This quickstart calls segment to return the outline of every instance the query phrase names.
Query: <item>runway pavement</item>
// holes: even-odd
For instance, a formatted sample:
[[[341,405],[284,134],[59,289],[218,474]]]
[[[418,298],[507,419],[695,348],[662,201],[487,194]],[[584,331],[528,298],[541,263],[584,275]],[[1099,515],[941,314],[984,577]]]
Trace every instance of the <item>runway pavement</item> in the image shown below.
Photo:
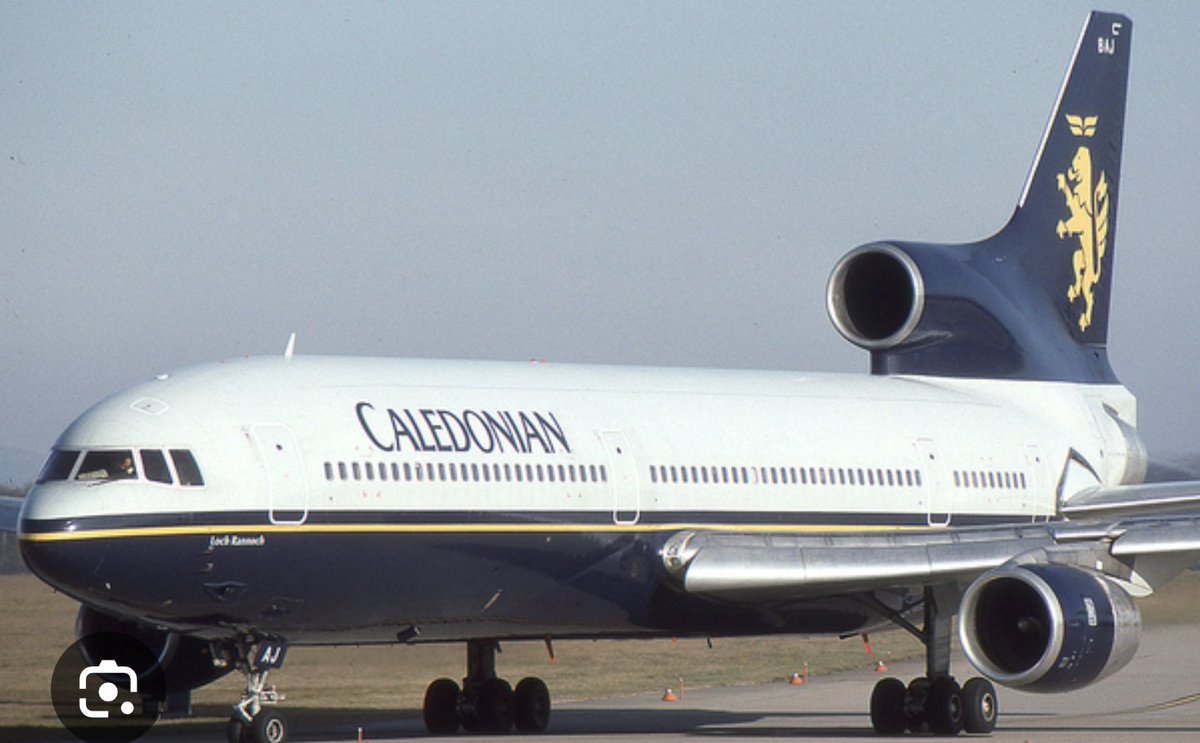
[[[685,691],[681,702],[663,703],[659,693],[560,705],[554,709],[550,730],[538,741],[565,741],[718,738],[724,741],[785,737],[847,741],[875,741],[866,710],[872,686],[880,678],[865,657],[864,671],[814,677],[804,686],[771,685]],[[1196,741],[1200,737],[1200,627],[1194,626],[1153,627],[1147,631],[1136,659],[1119,674],[1086,689],[1068,694],[1036,695],[999,688],[1000,724],[990,740],[1043,743],[1063,741]],[[352,711],[336,723],[338,711],[329,711],[326,720],[293,720],[291,741],[355,741],[358,735]],[[397,717],[364,723],[364,740],[375,742],[427,737],[419,719]],[[180,741],[224,740],[222,729],[181,732],[161,726],[143,740]],[[905,681],[923,672],[920,662],[894,663],[889,672]],[[968,676],[966,661],[959,656],[953,666],[960,680]],[[449,741],[490,741],[496,738],[457,735]]]

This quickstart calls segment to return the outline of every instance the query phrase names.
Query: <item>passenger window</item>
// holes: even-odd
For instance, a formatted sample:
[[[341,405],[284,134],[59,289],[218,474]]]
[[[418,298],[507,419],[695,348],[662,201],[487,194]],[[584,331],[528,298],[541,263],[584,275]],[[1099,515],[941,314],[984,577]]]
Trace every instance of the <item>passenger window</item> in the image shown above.
[[[324,462],[324,471],[326,480],[330,480],[330,481],[334,479],[334,473],[333,466],[331,462]]]
[[[137,478],[137,472],[133,462],[133,452],[129,450],[118,450],[114,451],[93,451],[86,454],[76,479],[82,481],[89,481],[98,482]]]
[[[178,478],[179,484],[185,486],[201,486],[205,484],[199,467],[191,451],[173,449],[169,451]]]
[[[80,452],[68,450],[53,450],[41,471],[36,482],[40,484],[45,482],[66,480],[69,476],[79,458]]]
[[[140,455],[142,466],[146,479],[155,482],[166,484],[172,484],[172,478],[166,462],[165,456],[161,450],[141,450]]]

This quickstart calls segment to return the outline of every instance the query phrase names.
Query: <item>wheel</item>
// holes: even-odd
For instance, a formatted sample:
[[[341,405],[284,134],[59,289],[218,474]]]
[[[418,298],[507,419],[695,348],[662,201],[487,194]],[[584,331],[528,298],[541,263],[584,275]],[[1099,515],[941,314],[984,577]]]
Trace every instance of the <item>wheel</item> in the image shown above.
[[[249,736],[249,729],[238,714],[234,714],[227,724],[226,730],[228,743],[250,743]]]
[[[515,690],[515,724],[517,731],[525,733],[536,733],[545,731],[549,721],[551,709],[550,695],[545,683],[541,679],[534,677],[526,677],[519,682]]]
[[[928,697],[931,684],[927,677],[917,677],[908,684],[905,708],[907,729],[911,732],[918,733],[927,731],[927,716],[925,712],[925,702]]]
[[[423,705],[423,718],[428,732],[437,735],[455,734],[459,726],[459,710],[460,690],[458,684],[452,679],[442,678],[434,681],[427,688]]]
[[[870,713],[872,725],[876,733],[883,735],[897,735],[905,732],[906,726],[905,703],[907,693],[905,685],[897,678],[886,678],[879,681],[874,687],[870,701]]]
[[[286,724],[283,716],[276,711],[264,709],[254,717],[250,730],[252,743],[285,743],[287,736]]]
[[[506,680],[496,678],[484,682],[475,701],[476,718],[479,731],[490,733],[507,733],[513,728],[516,715],[515,696],[511,686]]]
[[[939,677],[931,682],[928,696],[925,701],[925,715],[931,732],[938,735],[958,735],[964,728],[964,708],[960,688],[957,682],[952,677]]]
[[[961,695],[964,712],[964,730],[969,733],[990,733],[995,729],[998,713],[998,702],[996,692],[992,683],[985,678],[971,678],[962,688]]]

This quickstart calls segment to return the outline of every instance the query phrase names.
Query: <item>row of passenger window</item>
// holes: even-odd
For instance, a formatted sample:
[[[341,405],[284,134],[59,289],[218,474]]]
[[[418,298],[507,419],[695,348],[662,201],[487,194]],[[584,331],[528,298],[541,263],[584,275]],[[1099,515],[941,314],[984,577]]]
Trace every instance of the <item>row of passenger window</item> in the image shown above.
[[[119,450],[94,450],[83,452],[76,450],[53,450],[37,479],[37,483],[72,479],[84,482],[103,482],[141,479],[162,484],[178,484],[189,487],[204,486],[204,481],[199,468],[191,451],[180,449],[161,450],[157,449],[146,449],[136,450],[123,449]]]
[[[1021,472],[971,471],[954,471],[953,476],[955,487],[965,488],[988,489],[1023,490],[1027,489],[1025,473]]]
[[[654,483],[719,484],[845,485],[907,487],[918,487],[923,484],[920,470],[905,469],[810,467],[755,467],[651,465],[649,469],[650,481]]]
[[[477,463],[408,463],[377,463],[369,462],[324,462],[324,472],[326,480],[418,482],[429,481],[452,482],[547,482],[596,483],[609,481],[605,465],[565,465]]]

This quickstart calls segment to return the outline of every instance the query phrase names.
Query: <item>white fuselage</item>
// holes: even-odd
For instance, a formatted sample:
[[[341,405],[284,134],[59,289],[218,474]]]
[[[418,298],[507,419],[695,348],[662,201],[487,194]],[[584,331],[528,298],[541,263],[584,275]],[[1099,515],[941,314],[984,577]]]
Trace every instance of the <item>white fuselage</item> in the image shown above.
[[[793,373],[324,358],[259,358],[192,368],[115,395],[81,416],[58,440],[56,449],[184,447],[194,451],[206,478],[204,489],[188,489],[140,480],[106,483],[101,489],[70,479],[38,486],[56,496],[31,498],[26,518],[59,518],[134,512],[270,511],[278,523],[304,523],[322,511],[487,512],[542,514],[569,521],[573,512],[611,513],[615,524],[631,526],[683,520],[721,527],[724,514],[786,516],[778,527],[860,522],[839,517],[873,514],[881,526],[896,515],[919,515],[930,524],[1049,518],[1074,489],[1137,478],[1139,450],[1105,408],[1132,425],[1133,398],[1121,386],[933,378],[820,375]],[[1072,474],[1072,460],[1086,462],[1086,477]]]

